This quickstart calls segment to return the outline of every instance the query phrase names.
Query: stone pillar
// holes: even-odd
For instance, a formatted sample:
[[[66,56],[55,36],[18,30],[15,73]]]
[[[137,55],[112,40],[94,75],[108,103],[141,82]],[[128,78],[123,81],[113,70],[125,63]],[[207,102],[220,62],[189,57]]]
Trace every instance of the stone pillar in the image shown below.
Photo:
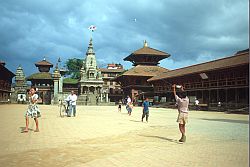
[[[54,97],[57,97],[58,95],[58,90],[59,80],[54,79]]]
[[[83,88],[84,87],[80,86],[80,94],[83,94],[84,92]]]
[[[58,92],[59,88],[58,90],[59,86],[59,80],[61,77],[60,73],[59,72],[58,67],[56,64],[56,69],[54,71],[52,75],[52,77],[54,81],[54,96],[53,100],[54,104],[57,104],[58,100]]]
[[[102,102],[103,98],[103,93],[101,93],[100,102]]]
[[[108,97],[108,93],[106,93],[106,100],[107,104],[109,101]]]
[[[59,80],[59,93],[62,93],[63,91],[63,76],[61,76]]]

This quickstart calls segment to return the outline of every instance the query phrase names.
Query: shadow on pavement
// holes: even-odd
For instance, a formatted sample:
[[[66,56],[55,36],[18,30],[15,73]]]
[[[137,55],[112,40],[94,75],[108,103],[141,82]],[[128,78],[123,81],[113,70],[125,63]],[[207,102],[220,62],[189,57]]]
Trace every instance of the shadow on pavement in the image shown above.
[[[24,129],[27,127],[19,127],[19,128],[21,132],[19,133],[24,133]],[[35,131],[32,129],[28,128],[29,131]]]
[[[179,140],[176,140],[164,137],[158,136],[144,135],[139,135],[145,137],[156,138],[169,141],[170,142],[172,142],[178,144],[183,144],[177,141]]]
[[[201,118],[201,120],[214,121],[224,122],[235,123],[245,124],[249,124],[249,121],[247,120],[239,120],[225,119],[213,119]]]
[[[131,120],[129,121],[136,122],[140,122],[142,121],[135,120]]]

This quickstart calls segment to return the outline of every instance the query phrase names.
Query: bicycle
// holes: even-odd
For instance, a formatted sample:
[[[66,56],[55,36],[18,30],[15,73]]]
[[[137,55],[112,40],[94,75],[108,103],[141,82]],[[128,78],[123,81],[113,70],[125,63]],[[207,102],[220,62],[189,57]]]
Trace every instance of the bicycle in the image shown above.
[[[59,100],[59,104],[60,110],[59,109],[60,115],[60,117],[63,117],[68,115],[69,106],[68,108],[69,104],[69,102],[67,101]]]

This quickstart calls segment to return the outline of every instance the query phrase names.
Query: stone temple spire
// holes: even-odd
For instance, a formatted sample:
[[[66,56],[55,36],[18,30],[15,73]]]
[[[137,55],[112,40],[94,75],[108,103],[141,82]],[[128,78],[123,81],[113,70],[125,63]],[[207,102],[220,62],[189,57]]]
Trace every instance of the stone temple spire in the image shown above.
[[[94,69],[96,69],[97,63],[96,64],[96,59],[94,51],[93,46],[92,38],[91,37],[89,44],[86,54],[85,63],[85,69],[88,71],[89,68]]]
[[[95,54],[93,48],[93,44],[92,40],[93,42],[92,37],[89,42],[89,45],[87,50],[86,55],[93,54]]]
[[[17,86],[26,86],[25,75],[23,71],[23,68],[21,66],[20,64],[16,71],[15,81]]]

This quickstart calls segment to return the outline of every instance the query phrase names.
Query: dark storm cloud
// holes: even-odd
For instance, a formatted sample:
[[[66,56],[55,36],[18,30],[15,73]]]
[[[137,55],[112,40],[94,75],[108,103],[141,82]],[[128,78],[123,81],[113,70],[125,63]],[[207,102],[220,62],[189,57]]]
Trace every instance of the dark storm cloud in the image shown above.
[[[92,24],[97,26],[97,30],[93,34],[94,47],[98,63],[102,65],[113,62],[118,63],[122,63],[127,68],[131,67],[131,63],[122,60],[132,52],[142,47],[143,40],[147,40],[150,47],[170,53],[171,57],[165,60],[161,61],[161,66],[171,69],[211,60],[222,57],[234,54],[238,50],[246,49],[249,43],[248,38],[248,0],[230,1],[231,0],[208,1],[202,1],[198,0],[186,1],[175,1],[159,0],[155,1],[139,0],[134,1],[130,0],[126,1],[100,1],[96,0],[88,1],[76,0],[72,1],[46,0],[41,1],[23,0],[15,1],[0,1],[0,59],[6,61],[8,67],[14,72],[19,64],[21,63],[27,75],[37,71],[34,65],[35,62],[42,60],[44,56],[54,65],[59,56],[64,62],[69,58],[84,58],[91,34],[87,28]]]

